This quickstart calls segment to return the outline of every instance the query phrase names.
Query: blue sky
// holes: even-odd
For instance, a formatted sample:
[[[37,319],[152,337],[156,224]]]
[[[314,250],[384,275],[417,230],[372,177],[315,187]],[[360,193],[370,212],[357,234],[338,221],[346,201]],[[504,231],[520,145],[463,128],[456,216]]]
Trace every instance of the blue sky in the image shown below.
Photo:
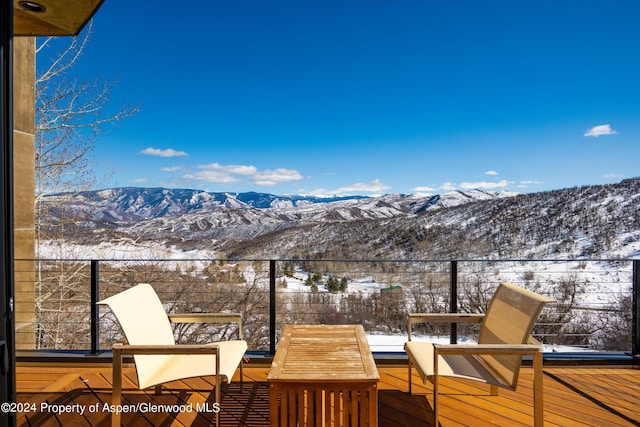
[[[404,193],[442,193],[453,189],[531,192],[613,182],[640,175],[640,8],[637,0],[466,0],[442,0],[202,1],[198,2],[106,0],[94,19],[92,40],[74,71],[81,78],[121,79],[112,93],[112,107],[125,103],[141,104],[141,111],[98,140],[95,151],[97,176],[112,175],[101,187],[129,186],[186,188],[233,192],[254,191],[281,194],[326,195]]]

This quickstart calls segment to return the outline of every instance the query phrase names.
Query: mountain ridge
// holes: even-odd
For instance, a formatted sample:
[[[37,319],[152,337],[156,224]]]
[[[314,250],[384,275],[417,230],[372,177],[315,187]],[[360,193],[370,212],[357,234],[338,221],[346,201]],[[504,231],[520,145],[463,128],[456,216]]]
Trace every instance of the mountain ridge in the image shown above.
[[[354,196],[325,198],[295,195],[291,196],[279,196],[267,193],[249,192],[242,193],[224,192],[211,192],[195,189],[174,189],[159,187],[150,188],[140,187],[119,187],[73,193],[57,193],[43,198],[43,203],[52,205],[62,202],[66,208],[80,212],[90,213],[91,217],[96,220],[103,220],[109,222],[136,222],[141,220],[166,216],[180,215],[204,209],[233,208],[255,208],[262,209],[278,207],[292,207],[315,203],[326,203],[336,201],[362,199],[366,196]]]
[[[516,193],[497,192],[493,193],[480,190],[474,190],[467,192],[456,191],[443,195],[429,195],[423,196],[394,193],[376,197],[358,195],[325,197],[294,195],[281,196],[268,193],[248,192],[242,193],[220,192],[209,192],[193,189],[182,189],[131,187],[114,188],[74,193],[60,193],[45,197],[42,203],[50,205],[63,204],[66,209],[83,215],[87,219],[117,223],[133,223],[150,219],[172,216],[176,216],[225,208],[240,209],[292,209],[307,210],[315,205],[343,203],[352,206],[361,205],[365,206],[373,201],[381,206],[385,204],[389,207],[403,199],[402,206],[395,204],[394,209],[405,212],[421,211],[432,208],[446,207],[468,202],[516,195]]]
[[[231,244],[226,253],[233,257],[249,257],[267,253],[271,256],[335,259],[351,259],[360,257],[394,259],[565,259],[595,258],[624,259],[638,258],[640,252],[640,179],[629,179],[616,184],[578,187],[490,200],[484,200],[421,212],[417,215],[348,223],[314,224],[292,229],[281,230],[258,239]]]
[[[197,190],[186,190],[174,201],[170,196],[178,190],[128,188],[131,190],[110,189],[75,195],[58,195],[47,199],[51,241],[55,241],[55,224],[66,221],[64,239],[71,244],[96,247],[96,241],[107,248],[122,244],[132,245],[134,254],[140,247],[172,248],[178,251],[201,251],[221,257],[258,257],[355,259],[365,257],[433,259],[587,257],[637,257],[640,252],[640,178],[613,184],[577,187],[530,194],[494,193],[477,190],[423,196],[393,193],[377,197],[362,197],[315,203],[302,200],[297,203],[265,193],[254,193],[239,197],[232,193],[208,193]],[[253,207],[245,201],[259,199],[264,208]]]

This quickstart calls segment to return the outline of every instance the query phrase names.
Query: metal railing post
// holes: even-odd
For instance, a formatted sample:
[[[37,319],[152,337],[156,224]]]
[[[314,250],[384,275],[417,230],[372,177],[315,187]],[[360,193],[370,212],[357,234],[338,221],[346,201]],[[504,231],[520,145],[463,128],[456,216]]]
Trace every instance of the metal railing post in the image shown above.
[[[91,277],[90,279],[91,295],[90,301],[91,305],[90,323],[91,347],[91,355],[95,355],[98,354],[99,342],[99,316],[97,303],[99,298],[99,260],[91,260]]]
[[[632,316],[633,320],[632,331],[632,355],[636,361],[640,361],[640,303],[639,299],[640,289],[640,260],[633,260],[633,276],[632,299],[632,309],[633,311]]]
[[[457,313],[458,302],[457,299],[457,287],[458,265],[457,261],[454,260],[450,262],[450,313]],[[457,323],[451,323],[450,328],[450,344],[457,344]]]
[[[269,323],[270,345],[270,354],[275,356],[276,346],[276,260],[270,260],[269,263]]]

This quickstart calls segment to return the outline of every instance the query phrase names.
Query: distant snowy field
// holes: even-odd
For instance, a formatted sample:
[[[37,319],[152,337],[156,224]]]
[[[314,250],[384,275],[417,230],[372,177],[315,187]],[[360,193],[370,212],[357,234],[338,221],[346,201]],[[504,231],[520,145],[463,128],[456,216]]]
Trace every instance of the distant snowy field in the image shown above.
[[[348,288],[348,292],[355,293],[362,293],[366,295],[370,294],[378,290],[383,289],[388,287],[388,285],[383,283],[377,283],[370,279],[361,279],[349,281]],[[279,289],[284,292],[311,292],[311,288],[306,283],[306,272],[298,271],[296,273],[296,277],[283,277],[287,285],[286,288]],[[328,290],[323,286],[319,286],[318,292],[328,292]],[[303,275],[305,279],[301,279]]]
[[[93,245],[80,245],[72,243],[63,242],[64,248],[62,253],[60,247],[51,241],[41,242],[37,256],[39,259],[89,260],[93,259],[116,260],[162,260],[166,259],[173,260],[214,259],[215,252],[208,250],[200,250],[186,251],[178,249],[174,247],[168,247],[161,244],[151,245],[144,245],[129,240],[117,242],[100,242]]]

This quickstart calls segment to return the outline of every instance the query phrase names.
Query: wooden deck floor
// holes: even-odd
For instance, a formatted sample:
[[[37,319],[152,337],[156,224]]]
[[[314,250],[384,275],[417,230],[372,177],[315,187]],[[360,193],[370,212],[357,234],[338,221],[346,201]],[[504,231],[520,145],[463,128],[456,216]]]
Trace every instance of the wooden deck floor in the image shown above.
[[[628,368],[585,368],[545,367],[544,387],[545,426],[640,426],[640,370]],[[111,368],[104,366],[85,366],[71,365],[57,366],[19,365],[17,372],[17,401],[25,411],[18,413],[18,426],[108,426],[110,418],[104,403],[110,403],[111,381]],[[500,391],[500,396],[490,396],[488,387],[457,381],[442,380],[443,395],[441,399],[441,426],[532,426],[532,370],[523,367],[518,392]],[[147,412],[123,414],[124,426],[210,426],[215,418],[213,412],[206,410],[205,404],[213,402],[212,381],[207,377],[172,383],[169,390],[158,396],[153,394],[153,390],[136,391],[132,382],[135,374],[132,368],[125,368],[123,404],[143,403]],[[430,385],[422,386],[418,377],[414,376],[414,392],[423,394],[411,396],[406,393],[407,388],[406,367],[383,367],[378,368],[381,376],[379,391],[379,426],[433,426]],[[268,366],[245,367],[245,382],[243,392],[237,380],[225,388],[221,406],[221,425],[226,426],[269,426],[269,395],[267,383]],[[183,405],[181,410],[168,413],[150,405]],[[71,412],[60,412],[63,408]]]

